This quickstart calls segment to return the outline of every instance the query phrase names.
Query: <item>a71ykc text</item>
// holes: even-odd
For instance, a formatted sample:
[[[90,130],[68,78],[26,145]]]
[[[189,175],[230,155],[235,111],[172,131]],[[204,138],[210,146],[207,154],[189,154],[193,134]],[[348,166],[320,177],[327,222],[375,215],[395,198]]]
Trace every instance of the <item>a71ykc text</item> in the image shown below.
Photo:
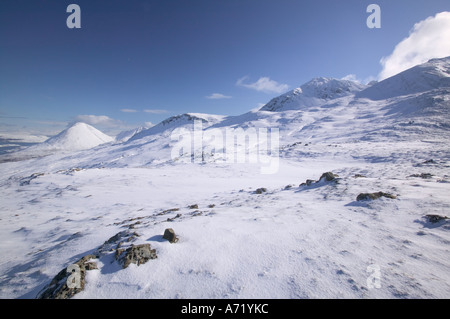
[[[224,307],[219,307],[212,305],[197,305],[189,303],[181,307],[181,314],[205,314],[211,317],[214,313],[231,314],[269,314],[269,304],[254,304],[240,303],[228,304]]]

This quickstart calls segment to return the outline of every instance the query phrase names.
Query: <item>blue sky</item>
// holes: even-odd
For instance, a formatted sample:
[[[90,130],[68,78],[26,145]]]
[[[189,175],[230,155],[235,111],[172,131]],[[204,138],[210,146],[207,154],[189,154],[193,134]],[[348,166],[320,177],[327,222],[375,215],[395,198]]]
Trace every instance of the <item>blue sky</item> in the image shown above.
[[[0,133],[18,131],[47,134],[63,129],[67,123],[82,119],[109,133],[141,125],[146,122],[156,123],[170,116],[187,112],[195,112],[230,115],[243,114],[287,90],[295,88],[317,76],[341,78],[349,75],[362,81],[376,78],[381,70],[380,59],[391,54],[398,43],[407,37],[414,24],[443,11],[450,11],[450,2],[446,0],[413,1],[409,0],[384,1],[380,0],[314,1],[286,0],[160,0],[156,1],[130,0],[89,1],[83,0],[1,0],[0,5]],[[381,29],[369,29],[366,24],[367,6],[376,2],[381,8]],[[67,7],[72,2],[81,7],[81,29],[70,29],[66,27]]]

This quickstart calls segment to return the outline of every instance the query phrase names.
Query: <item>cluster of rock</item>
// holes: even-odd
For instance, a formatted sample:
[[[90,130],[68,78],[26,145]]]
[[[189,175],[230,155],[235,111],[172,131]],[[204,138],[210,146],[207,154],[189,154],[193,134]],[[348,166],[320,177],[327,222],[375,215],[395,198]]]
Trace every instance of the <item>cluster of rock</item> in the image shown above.
[[[99,257],[97,255],[90,254],[83,257],[76,262],[72,265],[68,267],[63,269],[54,277],[50,283],[38,296],[39,299],[68,299],[72,297],[83,290],[85,286],[85,279],[86,271],[94,269],[98,269],[96,263],[90,260],[95,259]],[[68,271],[70,268],[78,270],[76,276],[77,274],[76,281],[74,287],[69,287],[71,282],[71,278],[70,278],[73,273]],[[72,266],[74,265],[78,268]]]
[[[306,182],[300,184],[299,187],[308,186],[310,186],[314,184],[325,182],[337,182],[338,180],[339,175],[335,174],[331,172],[325,172],[327,173],[323,173],[319,179],[320,180],[313,180],[307,179]]]
[[[32,180],[44,175],[46,175],[43,173],[34,173],[29,176],[25,177],[21,179],[19,185],[22,186],[29,185]]]
[[[256,189],[255,193],[257,194],[261,194],[267,192],[267,189],[265,188],[260,188]]]
[[[445,216],[429,214],[425,216],[429,222],[434,223],[436,223],[449,219],[449,217]]]
[[[146,243],[147,244],[133,245],[133,243],[130,247],[126,248],[117,248],[115,254],[115,258],[122,267],[124,269],[128,267],[132,263],[139,265],[144,264],[149,260],[157,258],[156,250],[151,248],[150,244]]]
[[[130,243],[134,242],[139,236],[136,232],[131,232],[129,229],[118,233],[110,238],[106,241],[92,253],[84,256],[73,264],[61,270],[43,290],[37,296],[38,299],[67,299],[84,290],[86,273],[88,270],[98,269],[98,264],[94,261],[108,254],[114,253],[114,257],[123,270],[133,263],[139,266],[151,260],[157,258],[156,250],[151,248],[149,243],[135,245]],[[163,237],[171,243],[175,243],[179,241],[173,229],[170,228],[165,230]]]
[[[407,177],[418,177],[424,179],[430,179],[434,176],[432,174],[428,173],[423,173],[419,174],[413,174]]]
[[[357,196],[356,200],[359,201],[373,200],[378,199],[382,197],[384,197],[392,199],[396,199],[397,197],[394,195],[387,193],[382,192],[380,191],[381,192],[369,193],[362,193]]]

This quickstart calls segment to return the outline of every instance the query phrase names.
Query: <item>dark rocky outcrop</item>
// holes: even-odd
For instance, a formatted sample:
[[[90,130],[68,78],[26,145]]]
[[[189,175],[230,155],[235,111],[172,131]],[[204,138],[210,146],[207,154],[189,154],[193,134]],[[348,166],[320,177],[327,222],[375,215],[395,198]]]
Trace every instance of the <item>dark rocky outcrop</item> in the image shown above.
[[[38,295],[37,299],[69,299],[84,289],[85,285],[85,279],[86,271],[94,269],[97,269],[97,264],[89,260],[94,259],[98,259],[97,255],[90,254],[83,257],[73,264],[62,270],[54,277],[48,286]],[[77,270],[70,272],[70,269]],[[74,287],[68,287],[72,285]]]
[[[96,251],[97,255],[102,255],[106,253],[111,252],[117,249],[123,245],[127,243],[129,243],[135,241],[139,235],[135,232],[131,232],[130,230],[126,230],[118,233],[113,236],[103,243]]]
[[[449,219],[449,217],[445,216],[436,215],[432,214],[430,214],[425,216],[429,222],[433,223],[437,223],[444,220]]]
[[[267,189],[265,188],[260,188],[256,189],[255,193],[257,194],[261,194],[267,192]]]
[[[175,243],[178,242],[179,239],[177,237],[173,229],[171,228],[166,228],[164,232],[163,238],[167,240],[171,243]]]
[[[171,222],[178,218],[182,217],[182,215],[181,214],[177,214],[176,216],[171,218],[167,218],[167,222]]]
[[[430,179],[434,176],[432,174],[428,173],[423,173],[419,174],[413,174],[407,177],[417,177],[425,179]]]
[[[394,195],[387,193],[381,192],[377,192],[375,193],[362,193],[358,195],[356,200],[359,201],[373,200],[378,199],[382,197],[384,197],[392,199],[396,199],[397,197]]]
[[[306,182],[300,184],[299,187],[306,186],[310,186],[317,183],[322,182],[337,182],[338,180],[339,175],[335,174],[331,172],[327,172],[322,174],[318,181],[309,179],[306,180]]]
[[[42,173],[33,173],[33,174],[27,177],[22,178],[20,182],[20,186],[22,186],[29,185],[32,180],[44,175],[46,174]]]
[[[156,250],[151,248],[150,244],[146,244],[134,245],[126,249],[119,248],[116,250],[115,257],[124,270],[126,268],[132,263],[139,265],[144,264],[149,260],[157,258]]]
[[[323,173],[319,180],[320,181],[324,180],[328,182],[336,180],[339,176],[331,172],[325,172],[327,173]]]
[[[86,271],[97,269],[97,264],[90,259],[98,259],[113,252],[116,259],[123,268],[127,268],[132,263],[140,265],[151,259],[157,258],[155,249],[151,249],[150,244],[133,245],[129,246],[131,242],[135,241],[139,236],[137,233],[126,230],[118,233],[107,240],[91,254],[84,256],[76,262],[61,270],[43,290],[37,297],[39,299],[68,299],[72,297],[83,290],[85,286],[85,279]]]

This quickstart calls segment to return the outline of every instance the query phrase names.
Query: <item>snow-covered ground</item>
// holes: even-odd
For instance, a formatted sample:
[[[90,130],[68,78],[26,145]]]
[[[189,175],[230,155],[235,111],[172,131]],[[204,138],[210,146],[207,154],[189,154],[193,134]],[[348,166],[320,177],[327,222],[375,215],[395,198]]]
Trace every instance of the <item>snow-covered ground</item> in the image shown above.
[[[230,117],[190,113],[171,118],[121,143],[105,143],[88,150],[55,152],[48,156],[0,163],[0,256],[0,298],[35,298],[60,270],[95,251],[107,240],[121,231],[129,230],[139,234],[134,244],[149,243],[158,256],[141,265],[132,264],[123,270],[114,259],[114,252],[104,253],[96,261],[98,269],[86,271],[86,287],[73,298],[448,298],[450,294],[450,223],[446,219],[433,224],[425,215],[450,216],[450,130],[448,81],[450,58],[433,61],[389,79],[368,88],[344,81],[321,78],[269,102],[261,111]],[[174,129],[192,130],[199,121],[204,131],[232,129],[271,128],[279,128],[278,168],[274,174],[261,174],[261,163],[228,163],[215,154],[203,154],[211,140],[173,158]],[[356,201],[358,194],[380,192],[395,195],[395,199],[384,197],[369,201]],[[172,244],[162,238],[165,228],[173,228],[180,241]],[[326,171],[340,176],[332,181],[318,180]],[[185,161],[200,151],[202,155],[199,164]],[[394,91],[401,87],[401,94],[386,91],[391,87]],[[302,186],[307,179],[315,181]],[[421,80],[421,85],[409,85]]]

